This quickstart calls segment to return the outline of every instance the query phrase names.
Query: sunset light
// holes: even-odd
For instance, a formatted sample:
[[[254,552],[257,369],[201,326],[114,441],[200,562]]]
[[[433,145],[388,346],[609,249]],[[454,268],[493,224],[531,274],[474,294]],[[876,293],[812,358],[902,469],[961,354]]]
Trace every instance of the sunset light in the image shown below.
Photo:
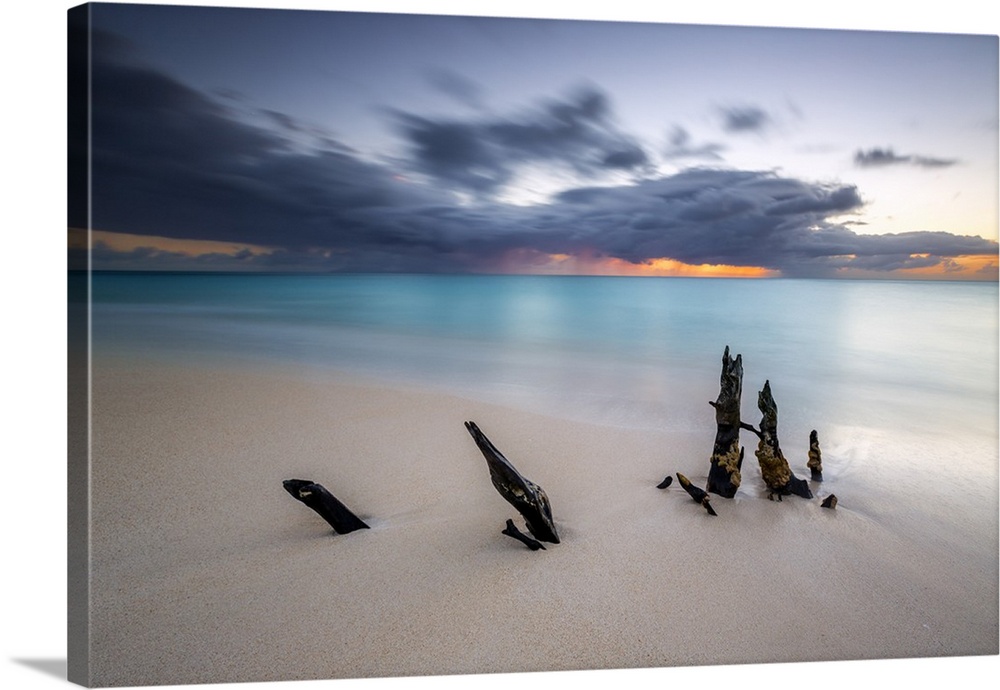
[[[302,23],[298,14],[241,13],[240,30],[276,39],[245,44],[228,39],[229,25],[204,8],[184,9],[167,22],[158,8],[95,5],[92,12],[92,216],[69,218],[77,228],[92,223],[90,262],[97,269],[392,273],[483,273],[722,277],[871,278],[996,280],[998,211],[996,201],[997,41],[989,36],[853,33],[722,27],[405,15],[319,14]],[[738,39],[741,60],[720,59]],[[199,26],[204,40],[188,41],[187,26]],[[343,65],[344,70],[326,75],[316,64]],[[280,50],[284,36],[294,36],[295,50]],[[515,57],[500,45],[523,46]],[[481,32],[498,40],[469,40]]]
[[[731,278],[761,278],[776,277],[778,272],[759,267],[738,266],[715,264],[692,265],[667,258],[654,259],[640,263],[633,263],[613,257],[596,258],[588,256],[573,256],[565,254],[539,255],[524,272],[553,275],[567,275],[677,277]]]

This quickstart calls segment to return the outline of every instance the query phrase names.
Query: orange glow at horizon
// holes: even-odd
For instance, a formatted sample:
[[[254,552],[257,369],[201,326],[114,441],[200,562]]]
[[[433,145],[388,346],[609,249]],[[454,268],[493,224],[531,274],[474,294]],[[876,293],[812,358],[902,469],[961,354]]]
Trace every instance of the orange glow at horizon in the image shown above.
[[[773,278],[781,276],[781,272],[757,266],[740,266],[721,264],[691,264],[664,257],[633,263],[619,258],[586,254],[546,253],[523,248],[507,252],[499,264],[486,264],[481,268],[515,274],[727,278]],[[140,249],[195,258],[212,254],[233,257],[249,252],[254,255],[265,255],[274,252],[272,247],[206,240],[183,239],[96,230],[89,232],[79,228],[69,228],[68,243],[70,248],[86,250],[99,243],[113,251],[125,254]],[[934,266],[888,270],[878,270],[844,267],[837,270],[836,275],[843,278],[870,279],[962,280],[997,281],[1000,277],[1000,260],[996,254],[944,257]],[[927,258],[927,254],[913,254],[910,258]],[[854,259],[854,255],[844,255],[842,259]]]
[[[693,265],[667,258],[659,258],[636,264],[618,258],[532,253],[529,257],[523,250],[507,257],[507,264],[514,272],[562,275],[652,276],[673,277],[738,278],[773,278],[781,276],[781,272],[761,267],[706,264]],[[997,255],[970,255],[945,258],[936,266],[886,271],[845,268],[836,271],[840,277],[873,279],[882,278],[933,280],[997,280],[1000,276]]]
[[[779,275],[777,271],[755,266],[738,266],[722,264],[702,264],[694,265],[667,258],[659,258],[640,265],[641,275],[708,277],[727,277],[758,278],[775,277]]]
[[[526,253],[522,250],[507,256],[504,265],[513,272],[543,274],[671,277],[760,278],[775,277],[779,275],[777,271],[755,266],[737,266],[721,264],[690,264],[667,258],[652,259],[641,263],[633,263],[616,257],[597,257],[581,255]]]
[[[129,252],[142,248],[150,248],[158,251],[183,254],[193,257],[208,254],[221,254],[233,256],[238,253],[248,251],[254,254],[266,254],[272,252],[270,248],[256,245],[231,243],[207,240],[179,239],[148,235],[140,235],[107,231],[93,230],[90,234],[90,241],[95,244],[102,243],[112,250],[119,252]],[[85,231],[72,229],[70,233],[70,245],[76,247],[85,249],[87,241]]]
[[[888,277],[927,280],[997,280],[1000,275],[998,268],[998,257],[994,255],[968,255],[945,258],[936,265],[916,268],[898,269],[889,272],[844,268],[837,272],[843,277],[864,278],[880,278]],[[914,258],[924,258],[930,255],[910,255]]]

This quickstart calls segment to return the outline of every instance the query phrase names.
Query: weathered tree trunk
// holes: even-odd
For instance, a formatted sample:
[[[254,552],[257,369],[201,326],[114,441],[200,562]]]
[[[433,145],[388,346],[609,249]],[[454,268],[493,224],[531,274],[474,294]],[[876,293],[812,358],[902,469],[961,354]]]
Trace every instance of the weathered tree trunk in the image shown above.
[[[777,407],[770,390],[769,381],[766,381],[763,389],[758,393],[758,406],[763,416],[760,424],[758,448],[756,454],[764,481],[771,493],[769,497],[773,499],[776,494],[780,500],[783,495],[794,494],[807,498],[813,497],[806,481],[795,477],[781,451],[777,435]]]
[[[346,534],[358,529],[367,529],[368,525],[355,515],[323,486],[309,480],[290,479],[283,481],[283,486],[289,494],[315,511],[329,523],[338,534]]]
[[[821,452],[818,439],[817,430],[812,430],[810,436],[810,445],[808,453],[808,458],[807,466],[811,472],[812,481],[823,482],[822,470]]]
[[[481,431],[474,422],[468,421],[464,425],[472,436],[487,462],[490,471],[492,483],[502,497],[510,503],[524,518],[529,532],[539,540],[554,543],[560,543],[555,527],[548,498],[543,489],[520,475],[514,467]]]
[[[516,528],[512,519],[507,519],[506,526],[502,533],[520,541],[533,551],[541,549],[545,551],[545,547],[538,541],[526,535]]]
[[[739,441],[739,435],[741,427],[740,412],[743,373],[741,355],[737,354],[734,360],[727,345],[723,355],[719,397],[715,402],[710,402],[716,411],[717,431],[708,477],[707,490],[727,498],[733,498],[740,485],[743,454]]]
[[[678,480],[681,485],[693,499],[704,507],[710,515],[715,516],[717,515],[710,503],[708,493],[699,487],[693,485],[687,477],[681,473],[677,473]]]

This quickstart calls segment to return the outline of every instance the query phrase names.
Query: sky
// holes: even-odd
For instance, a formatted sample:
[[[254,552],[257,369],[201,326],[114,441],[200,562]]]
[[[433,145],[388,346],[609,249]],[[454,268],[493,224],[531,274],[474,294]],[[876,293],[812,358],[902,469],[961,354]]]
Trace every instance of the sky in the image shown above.
[[[90,214],[70,212],[71,240],[77,266],[88,249],[95,269],[448,272],[853,278],[998,279],[998,45],[996,35],[905,33],[656,23],[136,5],[91,5],[92,204]]]

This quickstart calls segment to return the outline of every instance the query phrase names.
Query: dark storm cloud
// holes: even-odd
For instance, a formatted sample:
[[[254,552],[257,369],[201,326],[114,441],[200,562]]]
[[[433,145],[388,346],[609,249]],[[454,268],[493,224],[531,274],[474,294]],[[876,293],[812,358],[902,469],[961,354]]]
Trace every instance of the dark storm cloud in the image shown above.
[[[252,270],[435,271],[504,270],[508,258],[568,254],[616,258],[636,263],[664,257],[691,263],[766,267],[791,275],[826,275],[840,267],[884,269],[947,264],[950,258],[967,254],[996,254],[997,244],[980,238],[918,232],[880,236],[858,235],[835,218],[862,209],[863,200],[853,185],[822,185],[757,171],[698,169],[630,184],[572,189],[541,205],[520,207],[498,203],[489,195],[511,178],[523,162],[562,165],[583,173],[644,168],[648,162],[642,145],[612,125],[611,107],[605,94],[592,88],[515,118],[482,117],[444,121],[396,112],[392,119],[412,148],[413,160],[400,161],[431,179],[432,185],[406,181],[405,169],[365,161],[343,146],[305,150],[288,137],[299,134],[295,119],[273,112],[254,121],[137,60],[121,45],[96,34],[93,46],[93,215],[94,229],[186,239],[201,239],[270,247],[271,252],[192,255],[147,247],[121,253],[101,244],[91,252],[95,267],[211,268]],[[477,203],[456,204],[453,189],[480,192]]]
[[[959,161],[952,159],[945,159],[913,155],[898,155],[890,148],[883,149],[879,148],[873,148],[866,151],[860,149],[855,153],[854,162],[859,167],[884,167],[898,165],[908,165],[926,168],[937,168],[954,166]]]
[[[800,215],[814,213],[829,215],[848,212],[860,207],[862,202],[856,188],[852,186],[844,186],[831,189],[817,188],[810,189],[799,196],[786,199],[779,199],[766,210],[769,215]]]
[[[513,173],[509,164],[499,152],[481,137],[481,132],[477,126],[459,122],[439,122],[416,116],[400,113],[397,117],[399,126],[411,144],[412,152],[417,160],[416,169],[435,178],[468,190],[479,192],[489,192],[509,181]]]
[[[396,179],[390,169],[364,162],[337,146],[302,154],[283,134],[298,127],[293,119],[271,111],[266,120],[279,126],[273,130],[245,123],[239,114],[159,72],[134,61],[104,34],[96,33],[93,44],[93,224],[98,229],[192,239],[208,239],[297,248],[331,244],[379,230],[371,209],[439,202],[441,195],[427,190],[418,193]]]
[[[415,170],[474,192],[481,193],[494,192],[512,179],[520,165],[542,162],[551,165],[563,165],[583,175],[598,175],[609,170],[641,171],[650,164],[648,155],[637,142],[614,125],[609,101],[604,93],[588,87],[563,100],[550,101],[534,111],[511,117],[491,116],[465,121],[433,119],[402,112],[394,112],[398,130],[410,144]]]
[[[605,168],[615,169],[630,170],[638,169],[648,165],[650,161],[644,150],[640,147],[627,145],[620,149],[608,153],[601,161],[601,166]]]
[[[767,128],[772,122],[770,115],[759,107],[753,106],[743,106],[739,107],[729,107],[720,109],[723,119],[723,128],[729,133],[761,132]]]
[[[611,256],[638,263],[663,256],[694,264],[723,264],[766,267],[790,275],[827,275],[837,268],[869,268],[884,270],[942,263],[944,258],[969,254],[996,254],[997,243],[977,237],[964,237],[943,233],[912,232],[895,235],[860,235],[830,218],[862,208],[863,201],[852,185],[815,185],[765,172],[700,169],[624,187],[579,189],[566,192],[549,208],[547,221],[537,223],[532,246],[541,251]]]

